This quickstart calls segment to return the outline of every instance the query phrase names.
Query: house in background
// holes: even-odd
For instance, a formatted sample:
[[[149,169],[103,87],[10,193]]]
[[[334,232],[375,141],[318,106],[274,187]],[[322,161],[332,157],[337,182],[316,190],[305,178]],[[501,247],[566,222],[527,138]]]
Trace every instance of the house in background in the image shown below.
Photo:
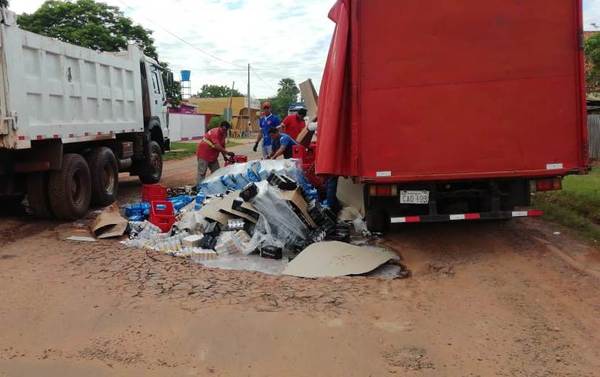
[[[183,114],[198,114],[197,108],[198,107],[188,103],[183,102],[176,106],[169,106],[168,108],[168,112],[170,113]]]
[[[196,106],[184,102],[176,106],[168,107],[168,113],[169,137],[172,142],[182,141],[195,140],[202,138],[204,136],[210,117],[198,113]]]
[[[258,121],[260,117],[260,104],[257,100],[252,100],[250,111],[248,108],[246,97],[231,97],[232,126],[231,137],[242,137],[251,135],[259,131],[259,126]],[[207,98],[191,97],[188,101],[191,105],[196,106],[198,113],[213,116],[224,116],[227,112],[229,105],[230,98],[226,97],[220,98]]]

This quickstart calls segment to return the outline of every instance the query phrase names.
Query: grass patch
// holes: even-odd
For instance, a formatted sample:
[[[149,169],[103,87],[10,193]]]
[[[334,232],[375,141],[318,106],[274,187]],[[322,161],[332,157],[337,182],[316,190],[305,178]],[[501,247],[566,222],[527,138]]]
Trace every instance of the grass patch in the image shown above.
[[[594,168],[589,176],[568,176],[563,181],[563,190],[555,192],[537,193],[534,198],[533,202],[535,207],[545,211],[545,218],[573,229],[586,238],[600,242],[600,168]]]
[[[198,143],[199,142],[171,142],[171,151],[168,151],[163,157],[164,161],[175,160],[179,160],[187,158],[195,155]],[[226,147],[229,148],[237,146],[242,145],[242,143],[237,141],[232,140],[228,140]]]

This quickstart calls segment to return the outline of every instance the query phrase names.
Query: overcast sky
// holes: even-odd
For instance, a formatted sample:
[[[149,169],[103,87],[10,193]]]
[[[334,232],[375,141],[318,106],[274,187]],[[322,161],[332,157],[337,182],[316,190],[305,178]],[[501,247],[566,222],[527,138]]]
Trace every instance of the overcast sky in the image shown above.
[[[266,97],[275,93],[279,79],[292,76],[298,83],[312,77],[318,89],[334,24],[326,17],[335,0],[103,0],[108,4],[117,6],[136,22],[152,30],[161,59],[170,63],[175,72],[185,69],[192,69],[192,86],[195,93],[204,84],[214,84],[231,85],[232,81],[242,93],[246,92],[248,62],[255,68],[252,74],[253,97]],[[587,30],[595,29],[591,23],[600,24],[600,0],[584,0],[584,22]],[[10,0],[11,9],[18,13],[35,11],[44,0]]]

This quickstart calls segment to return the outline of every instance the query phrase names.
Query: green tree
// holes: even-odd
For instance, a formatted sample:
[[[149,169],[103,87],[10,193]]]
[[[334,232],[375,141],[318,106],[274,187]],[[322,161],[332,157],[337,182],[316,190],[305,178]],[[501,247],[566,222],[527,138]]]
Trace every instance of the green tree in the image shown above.
[[[116,51],[127,48],[128,43],[134,42],[141,46],[147,56],[158,59],[157,52],[151,35],[152,31],[135,24],[116,7],[92,0],[79,0],[71,2],[52,0],[47,0],[40,8],[33,13],[20,15],[17,20],[20,27],[26,30],[58,39],[73,44],[102,51]]]
[[[203,98],[220,98],[233,96],[234,97],[241,97],[244,95],[238,91],[227,86],[217,85],[202,85],[200,92],[196,93],[196,97]]]
[[[281,117],[285,117],[287,114],[289,106],[294,103],[298,102],[298,95],[300,91],[296,84],[294,80],[290,78],[285,78],[279,81],[279,88],[275,97],[270,100],[272,107],[273,112]]]
[[[209,122],[209,124],[207,130],[207,131],[214,128],[219,127],[222,121],[226,120],[224,117],[220,116],[213,116]]]
[[[591,36],[585,41],[586,67],[586,85],[588,93],[598,93],[600,90],[600,33]]]

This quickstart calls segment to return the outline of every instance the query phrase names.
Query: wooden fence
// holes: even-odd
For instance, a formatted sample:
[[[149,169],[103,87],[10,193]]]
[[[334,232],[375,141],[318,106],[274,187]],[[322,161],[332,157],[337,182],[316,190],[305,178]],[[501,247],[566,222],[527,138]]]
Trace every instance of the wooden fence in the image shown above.
[[[588,117],[589,143],[589,148],[590,158],[593,160],[600,160],[600,114],[589,114]]]

